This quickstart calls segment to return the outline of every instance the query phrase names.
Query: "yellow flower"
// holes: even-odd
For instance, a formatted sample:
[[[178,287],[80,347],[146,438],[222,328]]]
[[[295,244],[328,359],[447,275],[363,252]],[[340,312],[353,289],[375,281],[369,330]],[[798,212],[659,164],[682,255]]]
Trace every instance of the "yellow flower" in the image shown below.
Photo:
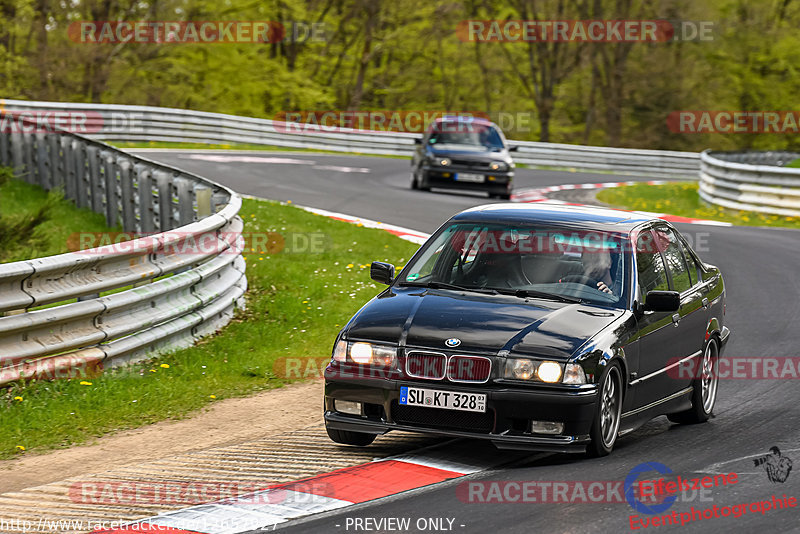
[[[347,265],[346,268],[353,268],[354,266],[355,265],[351,263]]]
[[[163,363],[159,365],[161,366],[159,367],[164,368],[168,368],[170,367],[169,364]]]
[[[155,369],[151,369],[149,370],[151,373],[155,373],[156,371]]]
[[[25,451],[25,447],[20,445],[17,445],[15,448],[21,451]]]
[[[84,381],[82,381],[78,384],[86,386],[91,386],[92,384],[92,382]]]
[[[304,300],[305,301],[302,301],[303,304],[308,303],[308,300]]]
[[[216,399],[216,396],[214,395],[209,395],[209,398],[214,399]]]
[[[23,401],[23,397],[19,396],[15,396],[14,399],[14,400],[19,401]]]
[[[291,200],[287,200],[287,204],[291,204],[293,202]]]

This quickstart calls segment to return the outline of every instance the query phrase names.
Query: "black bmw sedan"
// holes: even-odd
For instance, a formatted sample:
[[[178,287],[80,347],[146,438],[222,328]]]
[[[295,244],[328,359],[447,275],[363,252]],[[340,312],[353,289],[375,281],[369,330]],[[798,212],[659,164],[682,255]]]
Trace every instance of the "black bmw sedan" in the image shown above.
[[[730,334],[724,325],[725,291],[721,270],[702,261],[676,229],[667,222],[634,213],[598,208],[520,204],[496,204],[473,208],[455,215],[432,235],[396,277],[392,265],[374,261],[370,276],[389,286],[359,310],[338,335],[325,376],[324,416],[329,436],[337,443],[366,446],[378,435],[395,429],[490,440],[498,447],[606,455],[612,450],[618,437],[632,431],[653,417],[666,414],[675,423],[706,422],[714,408],[718,387],[717,364]]]
[[[501,130],[492,122],[482,118],[457,116],[440,118],[433,122],[423,137],[416,139],[417,147],[411,161],[412,171],[411,189],[428,190],[432,187],[473,190],[488,192],[490,196],[503,199],[510,199],[514,172],[514,163],[509,153],[518,147],[509,147]]]

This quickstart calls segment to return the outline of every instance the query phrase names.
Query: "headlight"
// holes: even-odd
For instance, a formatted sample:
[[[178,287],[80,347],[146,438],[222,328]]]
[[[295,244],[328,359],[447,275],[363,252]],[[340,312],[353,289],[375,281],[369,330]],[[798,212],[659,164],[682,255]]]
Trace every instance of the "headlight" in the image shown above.
[[[332,359],[338,362],[345,362],[347,355],[347,342],[341,339],[336,345],[334,349]]]
[[[495,171],[504,171],[508,170],[508,165],[504,162],[492,161],[489,166],[490,170]]]
[[[586,384],[586,377],[583,369],[581,365],[576,363],[570,363],[565,366],[564,377],[562,382],[565,384]]]
[[[397,356],[397,351],[396,347],[376,345],[370,343],[360,342],[349,344],[349,349],[345,350],[341,345],[347,346],[346,342],[340,341],[335,348],[333,358],[336,361],[343,362],[347,361],[361,365],[367,365],[379,367],[390,368],[395,367]],[[345,356],[341,356],[344,352]]]
[[[436,164],[440,165],[441,166],[447,166],[451,165],[451,160],[448,158],[435,158],[434,160]]]
[[[561,367],[558,363],[550,361],[545,361],[540,364],[537,369],[537,377],[544,382],[551,383],[558,382],[561,377]]]
[[[527,359],[516,359],[509,362],[511,364],[510,373],[512,378],[524,380],[528,380],[534,377],[535,371],[535,362]]]

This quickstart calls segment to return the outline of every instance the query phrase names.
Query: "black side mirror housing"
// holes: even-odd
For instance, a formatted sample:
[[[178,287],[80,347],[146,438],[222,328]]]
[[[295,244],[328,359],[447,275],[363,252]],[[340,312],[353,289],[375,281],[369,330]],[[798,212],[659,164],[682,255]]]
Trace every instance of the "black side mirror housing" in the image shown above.
[[[422,138],[417,137],[419,138],[414,138],[414,143],[418,145],[422,144]]]
[[[518,151],[519,147],[518,145],[513,145],[515,146],[510,146],[508,149],[509,152],[514,152]]]
[[[643,311],[670,312],[674,312],[679,310],[680,306],[680,294],[675,291],[664,291],[654,290],[647,293]]]
[[[383,262],[375,261],[371,263],[370,272],[370,276],[372,280],[384,284],[389,285],[393,282],[395,269],[394,265]]]

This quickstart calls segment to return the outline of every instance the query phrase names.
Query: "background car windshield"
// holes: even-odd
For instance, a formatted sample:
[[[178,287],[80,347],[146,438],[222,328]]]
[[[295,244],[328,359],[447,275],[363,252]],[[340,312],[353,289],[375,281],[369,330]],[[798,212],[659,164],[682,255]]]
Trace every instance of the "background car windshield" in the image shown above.
[[[501,149],[504,145],[501,137],[499,133],[494,127],[483,125],[453,123],[440,126],[439,131],[432,132],[429,139],[429,144],[450,144],[480,146],[493,149]]]
[[[431,282],[447,283],[469,288],[490,288],[502,290],[531,290],[580,299],[594,303],[622,307],[624,299],[626,257],[623,236],[606,232],[549,227],[459,223],[450,226],[426,244],[420,255],[405,269],[400,282],[423,284]]]

